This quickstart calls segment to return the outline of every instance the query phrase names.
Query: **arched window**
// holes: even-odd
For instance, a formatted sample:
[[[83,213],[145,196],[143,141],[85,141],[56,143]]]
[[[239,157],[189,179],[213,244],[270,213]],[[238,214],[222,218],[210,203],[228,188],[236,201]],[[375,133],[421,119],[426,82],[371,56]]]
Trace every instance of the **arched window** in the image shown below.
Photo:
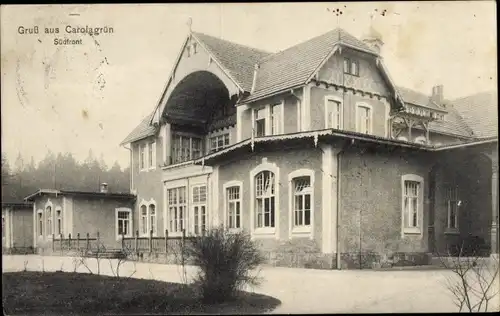
[[[47,236],[51,236],[52,234],[52,208],[51,206],[47,206],[46,209],[46,213],[47,221],[46,226],[47,224]]]
[[[149,207],[149,216],[150,220],[149,221],[150,227],[149,227],[151,232],[152,230],[153,235],[156,235],[157,230],[156,225],[156,208],[155,204],[150,204]]]
[[[260,171],[255,177],[255,209],[256,223],[255,228],[275,228],[275,178],[274,174],[270,171]]]
[[[147,206],[143,204],[140,208],[140,226],[141,234],[143,235],[147,235],[148,233],[147,214]]]

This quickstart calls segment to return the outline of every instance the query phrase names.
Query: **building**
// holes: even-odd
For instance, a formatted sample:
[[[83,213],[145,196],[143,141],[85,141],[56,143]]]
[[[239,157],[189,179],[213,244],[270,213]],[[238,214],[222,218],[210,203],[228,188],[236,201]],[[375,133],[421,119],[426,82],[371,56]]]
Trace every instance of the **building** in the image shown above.
[[[117,193],[109,192],[106,184],[102,184],[100,192],[90,192],[63,190],[41,189],[25,198],[25,200],[33,203],[30,211],[32,242],[39,253],[49,253],[53,248],[53,240],[68,239],[71,233],[73,240],[79,235],[83,241],[88,233],[91,238],[96,238],[98,232],[101,243],[107,248],[117,249],[121,247],[121,236],[132,237],[133,218],[132,213],[134,206],[135,196],[127,193]]]
[[[2,202],[2,252],[14,254],[19,253],[29,253],[33,251],[33,229],[32,206],[30,203],[16,203],[12,202],[6,203]]]
[[[121,144],[131,152],[131,192],[138,195],[134,211],[135,228],[145,235],[151,230],[160,237],[166,229],[170,236],[180,235],[183,229],[190,235],[196,235],[208,227],[222,224],[233,230],[246,230],[258,241],[270,262],[277,265],[334,268],[380,265],[404,259],[413,263],[426,262],[429,254],[446,253],[472,237],[483,240],[488,252],[498,252],[498,173],[497,102],[496,93],[455,100],[445,100],[443,86],[435,85],[430,96],[397,86],[390,77],[381,54],[383,39],[373,30],[361,41],[342,29],[336,29],[277,53],[270,53],[190,30],[182,46],[159,102]]]

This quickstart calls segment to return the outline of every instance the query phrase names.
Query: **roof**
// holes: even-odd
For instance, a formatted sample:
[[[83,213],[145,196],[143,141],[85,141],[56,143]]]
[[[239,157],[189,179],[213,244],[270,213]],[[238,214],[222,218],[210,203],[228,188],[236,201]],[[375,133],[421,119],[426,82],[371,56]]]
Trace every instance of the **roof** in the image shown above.
[[[229,73],[236,82],[239,85],[246,91],[250,91],[252,86],[253,79],[253,75],[255,64],[271,53],[262,50],[239,44],[198,32],[192,32],[193,36],[201,42],[208,51]]]
[[[257,73],[256,84],[254,92],[246,98],[243,102],[257,99],[264,96],[305,84],[322,63],[331,53],[336,45],[341,44],[376,55],[378,54],[364,43],[342,29],[338,28],[331,31],[291,47],[283,51],[268,56],[260,61]]]
[[[432,102],[431,96],[414,90],[399,86],[397,88],[405,103],[408,103],[429,108],[442,111],[445,109],[441,106],[437,105],[433,100]]]
[[[34,204],[27,202],[2,202],[2,208],[22,209],[28,208],[32,208],[32,205]]]
[[[129,134],[119,145],[123,145],[155,134],[155,127],[149,123],[151,119],[155,112],[152,112],[141,121]]]
[[[105,193],[103,192],[81,191],[66,190],[44,189],[40,189],[29,196],[25,197],[25,201],[34,201],[35,198],[42,195],[46,195],[77,196],[93,198],[96,198],[130,200],[137,198],[135,195],[128,193],[117,193],[109,192]]]
[[[456,99],[451,101],[454,108],[460,114],[462,119],[470,129],[474,138],[484,138],[498,136],[498,97],[497,92],[491,91],[489,92],[484,92]]]

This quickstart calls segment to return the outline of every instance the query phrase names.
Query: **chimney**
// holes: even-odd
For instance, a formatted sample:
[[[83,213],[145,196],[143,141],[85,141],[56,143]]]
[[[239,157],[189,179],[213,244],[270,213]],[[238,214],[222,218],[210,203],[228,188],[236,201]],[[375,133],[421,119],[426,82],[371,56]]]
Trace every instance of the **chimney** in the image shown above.
[[[440,106],[443,106],[444,95],[443,94],[443,85],[437,85],[432,88],[431,100]]]
[[[100,193],[108,193],[108,184],[106,183],[101,183],[100,188]]]
[[[384,43],[383,40],[381,33],[376,30],[373,26],[370,26],[369,32],[364,37],[362,41],[366,44],[374,51],[379,55],[381,54],[381,50]]]

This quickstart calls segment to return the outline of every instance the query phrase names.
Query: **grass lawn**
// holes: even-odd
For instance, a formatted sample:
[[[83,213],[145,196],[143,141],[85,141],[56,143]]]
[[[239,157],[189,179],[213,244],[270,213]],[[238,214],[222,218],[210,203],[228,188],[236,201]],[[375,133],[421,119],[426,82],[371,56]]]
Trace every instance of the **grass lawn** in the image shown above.
[[[81,315],[114,314],[225,314],[255,314],[271,311],[282,303],[278,300],[268,296],[245,292],[241,292],[237,300],[218,305],[204,305],[200,303],[194,289],[188,285],[150,280],[77,273],[57,272],[36,272],[26,271],[20,272],[3,273],[2,296],[4,313],[8,315]]]

